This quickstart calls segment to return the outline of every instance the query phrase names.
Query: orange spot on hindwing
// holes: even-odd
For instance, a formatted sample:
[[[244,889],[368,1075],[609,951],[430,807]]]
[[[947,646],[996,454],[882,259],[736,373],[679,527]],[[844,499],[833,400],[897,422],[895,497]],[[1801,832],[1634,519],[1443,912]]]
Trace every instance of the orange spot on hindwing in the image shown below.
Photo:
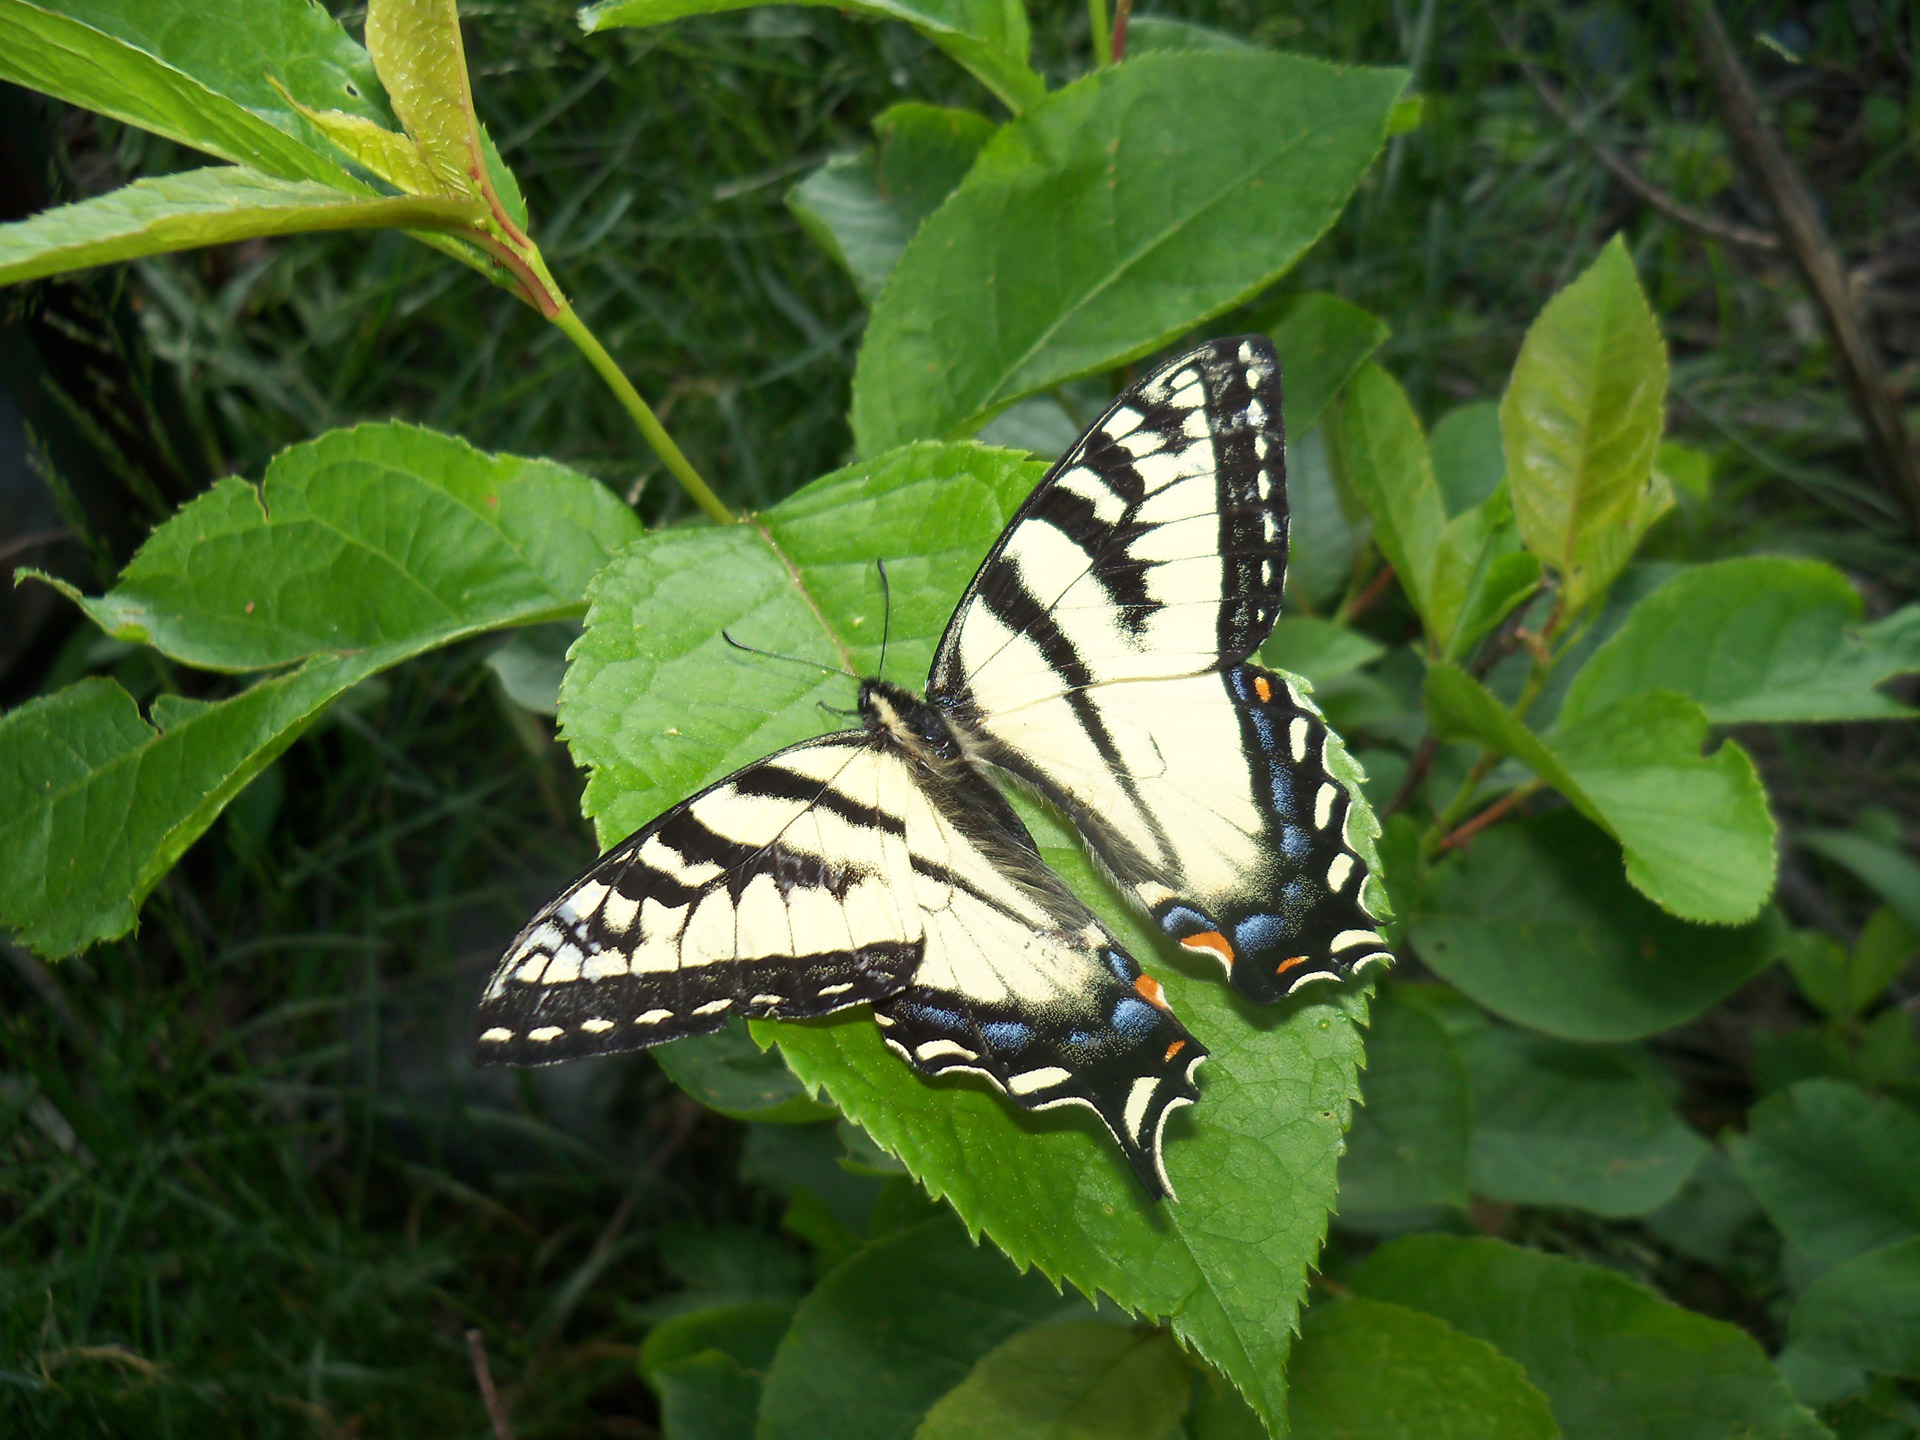
[[[1141,973],[1133,982],[1136,992],[1151,1005],[1163,1010],[1168,1009],[1165,1001],[1162,987],[1150,976]]]
[[[1255,689],[1262,703],[1269,703],[1272,698],[1272,688],[1266,677],[1257,675],[1254,680]]]
[[[1211,953],[1218,957],[1230,969],[1236,958],[1230,942],[1219,932],[1206,932],[1182,938],[1179,942],[1184,948]]]
[[[1185,1039],[1175,1039],[1167,1048],[1163,1057],[1163,1062],[1171,1062],[1178,1053],[1184,1048],[1187,1043]]]
[[[1298,955],[1283,960],[1276,969],[1276,975],[1283,975],[1292,969],[1304,964],[1308,963],[1309,957],[1304,955]]]

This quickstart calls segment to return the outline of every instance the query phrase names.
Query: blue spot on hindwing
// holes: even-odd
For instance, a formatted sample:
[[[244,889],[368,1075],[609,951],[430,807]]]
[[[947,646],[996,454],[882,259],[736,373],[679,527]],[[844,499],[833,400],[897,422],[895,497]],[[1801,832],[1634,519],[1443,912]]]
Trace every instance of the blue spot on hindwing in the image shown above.
[[[961,1031],[965,1023],[963,1018],[958,1012],[938,1007],[923,1005],[915,1005],[905,1008],[917,1018],[934,1027],[950,1031]]]
[[[1271,787],[1275,812],[1285,819],[1292,819],[1295,813],[1295,805],[1293,785],[1293,772],[1281,764],[1271,770]]]
[[[1117,1002],[1112,1012],[1111,1018],[1114,1028],[1127,1038],[1137,1040],[1150,1033],[1156,1026],[1156,1013],[1151,1006],[1139,999],[1127,995]]]
[[[1140,972],[1137,966],[1130,957],[1120,951],[1109,948],[1102,953],[1111,971],[1121,982],[1130,985]]]
[[[1291,825],[1283,826],[1280,848],[1287,858],[1296,862],[1301,862],[1308,858],[1312,849],[1312,836],[1305,830]]]
[[[1286,928],[1281,920],[1271,915],[1255,914],[1243,920],[1235,927],[1234,936],[1237,952],[1244,956],[1258,954],[1278,945],[1285,936]]]
[[[1270,755],[1277,749],[1277,737],[1271,717],[1263,711],[1257,709],[1248,712],[1257,732],[1261,748]]]
[[[1163,931],[1175,939],[1216,930],[1215,924],[1205,915],[1186,906],[1174,904],[1159,918]],[[1121,977],[1130,980],[1131,976]]]
[[[1012,1021],[994,1021],[979,1025],[979,1034],[993,1050],[1010,1054],[1019,1052],[1032,1042],[1035,1033],[1031,1027],[1023,1023]]]

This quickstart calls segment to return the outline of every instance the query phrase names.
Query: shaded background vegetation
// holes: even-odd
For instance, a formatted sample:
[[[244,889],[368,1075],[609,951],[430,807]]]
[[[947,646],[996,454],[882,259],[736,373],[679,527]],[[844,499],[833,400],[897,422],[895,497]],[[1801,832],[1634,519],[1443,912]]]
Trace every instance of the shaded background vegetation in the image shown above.
[[[636,1339],[679,1291],[799,1289],[834,1254],[832,1225],[789,1215],[789,1193],[843,1185],[823,1152],[697,1111],[643,1055],[531,1074],[477,1074],[464,1061],[465,1017],[483,972],[530,909],[593,853],[573,769],[546,722],[510,704],[484,660],[494,641],[427,657],[357,690],[249,790],[147,904],[140,935],[49,970],[13,947],[0,977],[0,1420],[19,1434],[484,1434],[462,1333],[483,1330],[522,1435],[653,1433],[652,1399],[634,1376]],[[1194,2],[1155,9],[1325,58],[1410,65],[1426,107],[1420,128],[1393,141],[1336,228],[1288,282],[1333,290],[1392,323],[1383,356],[1429,421],[1463,400],[1497,397],[1527,323],[1617,229],[1627,234],[1674,353],[1671,431],[1715,456],[1714,490],[1664,522],[1648,549],[1695,559],[1765,550],[1819,555],[1845,567],[1880,614],[1920,589],[1912,530],[1871,472],[1815,312],[1784,253],[1703,236],[1596,163],[1597,139],[1653,186],[1727,224],[1769,229],[1772,218],[1732,158],[1686,40],[1662,6],[1471,7]],[[847,458],[847,391],[864,314],[850,282],[801,232],[782,203],[787,188],[902,98],[990,108],[977,84],[909,31],[801,9],[581,38],[566,2],[463,5],[480,110],[525,185],[547,257],[583,312],[729,504],[763,506]],[[0,559],[48,564],[96,587],[172,504],[219,473],[257,475],[277,448],[340,424],[395,415],[455,432],[486,448],[554,455],[605,479],[652,521],[677,519],[684,504],[563,338],[514,301],[397,233],[245,244],[8,293],[0,354]],[[1920,7],[1835,3],[1726,5],[1725,18],[1834,234],[1901,395],[1920,383]],[[1910,726],[1742,730],[1788,827],[1860,823],[1910,847],[1920,827],[1920,752]],[[1805,1068],[1791,1042],[1813,1016],[1776,970],[1660,1045],[1689,1118],[1710,1134]],[[1706,1267],[1645,1226],[1554,1212],[1484,1210],[1482,1227],[1621,1266],[1776,1343],[1776,1267],[1764,1233]],[[4,97],[5,217],[188,163],[162,141],[16,92]],[[142,700],[159,687],[158,659],[103,639],[36,588],[8,597],[0,695],[9,704],[93,670],[112,671]],[[1781,898],[1794,921],[1851,939],[1872,901],[1846,874],[1789,849]],[[1035,5],[1036,60],[1056,80],[1087,50],[1083,10]],[[1383,605],[1363,621],[1383,641],[1408,639],[1413,617]]]

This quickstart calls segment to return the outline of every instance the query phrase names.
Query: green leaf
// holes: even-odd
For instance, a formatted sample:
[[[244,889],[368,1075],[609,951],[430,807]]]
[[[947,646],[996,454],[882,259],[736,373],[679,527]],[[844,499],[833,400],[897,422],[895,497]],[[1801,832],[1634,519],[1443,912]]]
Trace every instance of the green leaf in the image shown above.
[[[875,120],[878,148],[832,157],[789,192],[786,203],[812,237],[849,272],[862,299],[870,305],[879,296],[900,254],[923,222],[953,192],[996,127],[977,112],[907,102],[890,107]]]
[[[1206,49],[1242,50],[1256,48],[1243,37],[1202,25],[1161,16],[1136,15],[1131,17],[1127,31],[1126,56],[1132,59],[1149,52]]]
[[[1904,852],[1860,832],[1817,830],[1796,831],[1793,841],[1842,866],[1880,896],[1911,930],[1920,931],[1920,864]]]
[[[1563,794],[1578,810],[1621,841],[1628,881],[1671,913],[1690,920],[1725,924],[1742,922],[1756,915],[1772,890],[1775,867],[1774,826],[1757,773],[1745,751],[1729,740],[1710,756],[1700,755],[1707,720],[1696,702],[1664,690],[1634,694],[1563,724],[1544,740],[1526,728],[1485,687],[1449,662],[1435,662],[1427,672],[1425,696],[1430,723],[1437,735],[1469,737],[1519,761]]]
[[[1917,712],[1873,688],[1891,677],[1920,670],[1920,606],[1911,606],[1873,625],[1862,625],[1862,600],[1843,574],[1819,561],[1753,556],[1686,568],[1638,603],[1617,632],[1583,665],[1570,686],[1561,711],[1562,724],[1635,692],[1665,688],[1697,699],[1713,724],[1831,721],[1910,717]]]
[[[1360,1108],[1356,1110],[1339,1167],[1339,1212],[1342,1217],[1403,1212],[1431,1206],[1464,1206],[1468,1198],[1468,1159],[1473,1107],[1467,1074],[1452,1036],[1426,1009],[1397,986],[1387,989],[1371,1006]],[[1302,1358],[1295,1356],[1295,1376]]]
[[[588,580],[617,548],[644,533],[639,522],[605,487],[555,462],[483,453],[456,438],[402,424],[374,424],[336,431],[276,456],[260,485],[223,479],[152,534],[106,596],[78,601],[110,635],[153,645],[177,660],[210,670],[245,671],[283,665],[314,655],[400,647],[410,654],[490,629],[577,615]]]
[[[1338,67],[1294,56],[1192,51],[1148,56],[1083,77],[1000,129],[957,190],[910,243],[872,315],[855,376],[852,419],[858,449],[870,455],[911,439],[965,435],[1021,397],[1140,358],[1272,283],[1331,224],[1382,142],[1385,113],[1404,82],[1404,72]]]
[[[1378,365],[1369,363],[1350,382],[1341,406],[1338,451],[1342,473],[1373,519],[1375,542],[1394,569],[1406,594],[1426,623],[1429,634],[1438,637],[1431,586],[1436,555],[1447,518],[1420,424],[1399,382]]]
[[[1830,1363],[1855,1365],[1877,1372],[1920,1378],[1920,1235],[1864,1254],[1837,1265],[1814,1281],[1796,1300],[1788,1322],[1794,1345]]]
[[[968,70],[1016,114],[1044,99],[1045,84],[1027,62],[1031,46],[1028,22],[1023,0],[794,0],[799,4],[822,5],[873,18],[900,20],[912,25]],[[578,11],[579,26],[589,34],[619,26],[646,27],[690,16],[730,12],[759,4],[762,0],[599,0]]]
[[[1861,1013],[1881,996],[1905,969],[1920,946],[1920,937],[1901,915],[1890,907],[1882,906],[1871,913],[1863,925],[1848,965],[1848,1002],[1852,1013]]]
[[[1712,484],[1712,460],[1706,453],[1680,442],[1663,440],[1657,449],[1654,468],[1675,492],[1687,494],[1693,501],[1704,503],[1710,496]]]
[[[661,1420],[666,1440],[752,1440],[764,1373],[792,1315],[793,1306],[760,1302],[716,1308],[673,1317],[653,1329],[640,1349],[640,1370],[660,1398]]]
[[[234,78],[234,55],[227,51],[213,84],[109,32],[26,0],[0,0],[0,78],[102,113],[218,157],[283,179],[316,181],[343,190],[371,193],[318,149],[282,129],[214,86]],[[92,8],[122,21],[139,15],[138,7],[102,4]],[[304,129],[304,123],[281,101],[274,102],[289,129]],[[179,15],[178,33],[199,28],[192,18]],[[245,24],[227,29],[228,42],[249,33]],[[182,59],[207,59],[200,45]],[[146,28],[135,21],[130,27],[135,34]]]
[[[802,1304],[767,1374],[758,1440],[906,1440],[939,1397],[964,1380],[975,1363],[1006,1338],[1067,1308],[1068,1302],[1037,1273],[1021,1274],[994,1248],[975,1244],[948,1213],[869,1244],[833,1270]]]
[[[737,1020],[721,1030],[708,1035],[693,1036],[654,1048],[651,1054],[677,1086],[707,1107],[740,1120],[774,1123],[810,1123],[834,1117],[835,1111],[809,1098],[776,1052],[761,1049],[749,1035],[744,1022]]]
[[[43,953],[62,954],[131,929],[139,903],[220,810],[343,690],[405,658],[474,634],[578,612],[586,580],[615,547],[641,531],[631,514],[594,481],[550,462],[484,455],[455,439],[400,425],[374,425],[330,434],[277,456],[261,488],[236,479],[222,481],[152,534],[109,595],[79,603],[122,638],[149,641],[176,658],[211,669],[243,670],[306,661],[225,701],[167,715],[172,727],[157,734],[118,685],[91,680],[0,718],[0,917]]]
[[[1445,657],[1457,660],[1538,588],[1542,568],[1536,556],[1522,549],[1506,489],[1501,485],[1485,501],[1448,521],[1436,544],[1428,587],[1433,629]]]
[[[1356,536],[1353,516],[1348,515],[1329,452],[1330,420],[1324,419],[1304,435],[1289,431],[1285,453],[1289,517],[1288,532],[1289,550],[1286,583],[1290,610],[1300,605],[1323,606],[1332,604],[1351,579],[1355,565]]]
[[[1798,1405],[1756,1342],[1741,1329],[1667,1304],[1639,1285],[1614,1272],[1490,1240],[1418,1235],[1396,1240],[1374,1252],[1346,1278],[1356,1294],[1421,1310],[1491,1344],[1525,1368],[1528,1379],[1544,1394],[1566,1440],[1723,1440],[1730,1435],[1759,1440],[1819,1440],[1827,1434],[1811,1414]]]
[[[455,0],[368,0],[366,27],[366,46],[398,118],[443,187],[451,193],[478,195],[489,178],[480,142]]]
[[[1853,1084],[1814,1078],[1768,1098],[1750,1112],[1747,1134],[1727,1141],[1735,1164],[1774,1225],[1814,1270],[1826,1270],[1874,1250],[1920,1236],[1920,1118],[1891,1099],[1872,1099]]]
[[[1303,292],[1290,298],[1269,332],[1282,365],[1282,394],[1284,429],[1288,436],[1305,435],[1365,362],[1392,333],[1385,321],[1327,292]]]
[[[915,1434],[915,1440],[1163,1440],[1187,1408],[1193,1377],[1172,1338],[1164,1332],[1093,1321],[1065,1321],[1033,1328],[1008,1339],[980,1361],[969,1376],[936,1404]]]
[[[1668,368],[1665,346],[1622,239],[1616,235],[1584,273],[1549,302],[1527,334],[1500,409],[1506,467],[1517,522],[1528,547],[1565,579],[1568,611],[1578,611],[1604,590],[1658,510],[1673,502],[1664,481],[1653,484],[1653,458],[1662,432]]]
[[[1385,647],[1361,633],[1329,621],[1306,617],[1287,617],[1279,620],[1261,649],[1261,664],[1307,678],[1316,687],[1371,663],[1386,653]]]
[[[1232,1378],[1270,1421],[1282,1408],[1288,1327],[1322,1236],[1359,1053],[1360,995],[1334,990],[1264,1011],[1243,1005],[1215,978],[1189,978],[1095,876],[1076,836],[1029,806],[1025,813],[1046,858],[1163,980],[1174,1008],[1210,1049],[1201,1103],[1171,1120],[1165,1158],[1181,1203],[1155,1206],[1092,1117],[1068,1111],[1027,1113],[971,1081],[924,1082],[886,1048],[863,1009],[814,1023],[765,1026],[805,1085],[819,1088],[921,1181],[1016,1259],[1171,1323],[1176,1333]],[[591,769],[584,804],[609,842],[723,774],[824,728],[816,702],[848,704],[848,680],[739,655],[718,634],[723,625],[741,642],[867,673],[878,664],[883,605],[873,560],[886,558],[893,598],[889,677],[918,685],[966,581],[1045,467],[969,444],[921,444],[827,476],[743,526],[651,533],[596,578],[589,620],[561,694],[561,718],[577,758]]]
[[[1511,1203],[1566,1206],[1613,1218],[1645,1214],[1670,1201],[1710,1147],[1681,1121],[1641,1071],[1609,1051],[1486,1024],[1456,1038],[1474,1093],[1470,1181],[1474,1192]]]
[[[1621,1042],[1669,1029],[1708,1009],[1762,969],[1784,947],[1784,927],[1773,910],[1740,928],[1687,924],[1662,912],[1626,885],[1606,836],[1576,815],[1562,811],[1500,825],[1475,838],[1471,848],[1435,869],[1408,923],[1409,940],[1427,966],[1480,1004],[1507,1019],[1564,1039]]]
[[[1497,401],[1478,401],[1455,407],[1434,425],[1428,439],[1432,464],[1449,515],[1458,516],[1483,504],[1499,487],[1506,474]]]
[[[23,221],[0,226],[0,284],[9,284],[53,274],[155,254],[258,237],[354,228],[454,228],[475,220],[481,211],[475,202],[436,197],[354,195],[310,181],[284,180],[240,167],[219,166],[137,181],[99,197],[50,210]]]
[[[1362,1297],[1316,1305],[1307,1314],[1292,1362],[1291,1435],[1296,1440],[1556,1440],[1560,1434],[1545,1398],[1528,1380],[1521,1366],[1486,1343],[1416,1310]]]

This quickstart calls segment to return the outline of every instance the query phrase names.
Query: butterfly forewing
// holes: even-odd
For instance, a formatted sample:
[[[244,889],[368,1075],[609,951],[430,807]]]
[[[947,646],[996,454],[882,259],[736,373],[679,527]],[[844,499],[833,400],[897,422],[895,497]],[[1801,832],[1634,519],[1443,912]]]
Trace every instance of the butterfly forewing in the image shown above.
[[[1219,340],[1173,362],[1123,394],[1037,488],[977,575],[948,629],[932,671],[930,694],[974,740],[979,754],[1028,781],[1072,818],[1110,873],[1176,940],[1219,959],[1249,999],[1272,1001],[1303,982],[1388,958],[1368,903],[1363,834],[1349,832],[1354,798],[1321,715],[1294,683],[1245,662],[1276,620],[1284,576],[1286,525],[1278,366],[1265,340]]]

